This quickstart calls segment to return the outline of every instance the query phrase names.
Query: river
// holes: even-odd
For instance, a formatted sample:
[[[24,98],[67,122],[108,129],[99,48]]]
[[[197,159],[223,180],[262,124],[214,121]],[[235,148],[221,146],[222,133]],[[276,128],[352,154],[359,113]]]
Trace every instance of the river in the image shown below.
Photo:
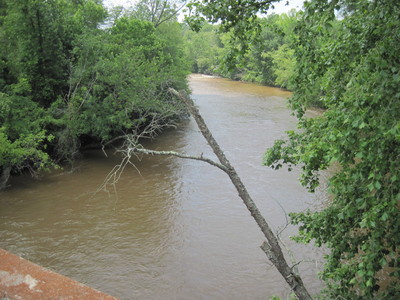
[[[106,158],[101,151],[92,150],[84,153],[84,157],[76,163],[74,173],[61,170],[44,176],[39,180],[33,180],[27,175],[16,177],[11,180],[12,187],[0,193],[0,247],[19,255],[43,266],[122,299],[267,299],[273,295],[286,298],[291,292],[259,247],[264,240],[261,232],[241,201],[229,179],[221,170],[199,161],[185,160],[173,157],[145,156],[134,162],[136,167],[127,168],[114,189],[110,187],[107,191],[97,191],[107,175],[121,158],[111,149]],[[291,94],[279,89],[199,75],[193,75],[190,80],[194,98],[205,120],[228,158],[235,167],[266,220],[277,230],[283,228],[286,223],[285,212],[300,211],[316,205],[324,197],[323,193],[309,194],[298,182],[299,171],[273,170],[261,165],[263,152],[278,138],[284,137],[284,131],[295,128],[296,121],[287,108],[285,99]],[[182,122],[178,130],[167,130],[155,140],[144,144],[149,148],[159,150],[173,150],[215,158],[199,132],[193,120]],[[311,246],[299,245],[290,241],[289,236],[296,234],[296,229],[289,225],[282,233],[282,238],[298,260],[305,260],[299,265],[306,285],[313,294],[322,286],[315,273],[320,270],[321,252]]]

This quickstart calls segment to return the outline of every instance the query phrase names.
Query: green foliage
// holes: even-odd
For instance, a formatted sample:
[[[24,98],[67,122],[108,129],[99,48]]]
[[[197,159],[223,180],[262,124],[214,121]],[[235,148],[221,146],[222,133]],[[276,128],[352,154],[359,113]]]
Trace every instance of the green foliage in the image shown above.
[[[182,50],[179,39],[169,40],[180,29],[179,25],[174,23],[165,23],[156,30],[151,23],[128,17],[122,17],[114,21],[114,26],[106,31],[101,31],[84,35],[75,41],[74,54],[78,59],[71,65],[69,83],[70,89],[64,100],[55,102],[51,109],[52,114],[61,128],[57,133],[58,141],[56,148],[60,157],[71,161],[75,157],[81,144],[105,143],[115,137],[137,129],[144,125],[157,119],[162,123],[172,118],[177,118],[183,111],[173,100],[166,90],[170,87],[184,90],[187,86],[186,77],[188,73],[188,68]],[[59,114],[60,110],[65,113]]]
[[[109,33],[101,35],[101,43],[95,52],[102,55],[94,62],[91,70],[88,84],[79,87],[79,93],[75,94],[69,105],[79,107],[79,111],[76,116],[80,121],[77,134],[86,135],[101,141],[107,141],[116,135],[120,135],[130,128],[134,119],[144,122],[149,121],[140,117],[142,113],[162,113],[169,109],[170,99],[166,91],[168,87],[185,88],[187,72],[184,68],[184,64],[176,57],[179,53],[171,53],[171,51],[178,51],[178,47],[168,47],[158,35],[151,23],[131,18],[125,17],[116,21],[115,25],[111,28]],[[92,51],[99,39],[83,41],[84,52]],[[89,66],[84,62],[79,62],[79,66]]]
[[[176,22],[178,13],[183,7],[186,1],[182,0],[139,0],[135,5],[131,11],[129,15],[135,18],[153,23],[154,27],[158,27],[162,24],[170,22]]]
[[[277,15],[272,15],[267,18],[261,19],[260,24],[261,30],[260,37],[249,47],[249,51],[245,54],[243,66],[244,72],[243,79],[247,81],[252,81],[265,84],[273,85],[275,82],[275,75],[273,71],[273,63],[270,54],[271,52],[276,50],[281,45],[282,41],[281,35],[272,30],[271,27],[279,16]]]
[[[273,2],[280,1],[278,0],[256,1],[249,0],[243,1],[220,0],[218,1],[211,1],[193,0],[187,5],[188,9],[188,14],[185,19],[192,29],[198,32],[205,21],[213,23],[220,23],[219,28],[220,32],[231,33],[230,43],[225,59],[229,69],[232,70],[237,66],[237,57],[245,54],[254,40],[262,30],[256,14],[258,12],[266,13]]]
[[[56,99],[59,94],[65,93],[67,88],[66,84],[68,77],[67,68],[73,39],[84,30],[95,28],[98,22],[102,20],[105,15],[104,8],[92,1],[83,1],[79,4],[74,4],[69,1],[63,0],[41,1],[37,0],[21,1],[14,1],[4,0],[6,8],[6,13],[3,19],[1,40],[2,44],[1,56],[4,60],[8,72],[6,84],[16,83],[20,77],[28,79],[31,89],[31,98],[42,106],[47,107]]]
[[[0,50],[0,136],[0,174],[11,167],[13,172],[28,168],[33,171],[44,168],[54,162],[73,161],[82,145],[106,143],[117,136],[142,130],[143,126],[150,124],[159,129],[184,113],[181,105],[177,104],[167,92],[167,88],[187,89],[188,64],[183,53],[180,25],[175,22],[165,22],[155,29],[154,24],[129,17],[116,17],[111,27],[100,29],[99,24],[106,18],[106,11],[99,0],[68,1],[64,0],[40,1],[36,0],[22,1],[2,0],[0,4],[0,39],[4,46]]]
[[[400,154],[400,95],[399,91],[400,67],[399,55],[400,51],[400,4],[395,1],[328,1],[312,0],[305,3],[305,11],[299,14],[291,41],[287,41],[268,54],[277,66],[286,59],[291,62],[290,68],[294,68],[294,77],[286,76],[284,69],[276,68],[275,73],[283,83],[285,76],[295,92],[289,102],[299,119],[299,130],[290,132],[287,139],[278,141],[266,153],[263,163],[277,169],[285,165],[298,165],[302,167],[301,183],[313,192],[319,185],[319,172],[333,165],[338,166],[329,181],[330,201],[321,211],[291,214],[293,223],[300,225],[300,233],[296,240],[303,242],[314,240],[317,245],[329,248],[324,270],[321,275],[328,285],[324,297],[330,299],[396,299],[400,296],[399,281],[400,269],[399,265],[400,223],[399,209],[400,197],[400,169],[398,165]],[[260,31],[260,26],[253,28],[256,12],[269,8],[269,1],[205,1],[204,7],[197,3],[191,7],[205,15],[209,21],[220,21],[224,31],[233,30],[237,43],[248,44],[236,47],[238,54],[245,55],[245,50],[252,50],[249,37]],[[310,119],[304,114],[308,107],[316,104],[325,107],[326,111],[321,116]],[[200,25],[201,15],[196,15],[190,19],[193,26]],[[294,53],[284,52],[287,43]]]
[[[27,167],[32,171],[49,167],[51,165],[51,161],[48,155],[45,151],[46,146],[45,142],[51,140],[53,136],[48,136],[43,128],[43,123],[45,122],[44,111],[34,102],[22,95],[29,86],[25,80],[19,83],[11,86],[12,94],[0,93],[0,170],[8,167],[12,167],[16,170],[21,170]]]
[[[187,89],[187,76],[190,72],[190,63],[188,57],[185,52],[185,42],[183,36],[184,29],[184,25],[177,22],[166,22],[156,27],[156,33],[157,37],[161,40],[162,50],[163,56],[168,57],[168,70],[165,68],[166,74],[169,74],[169,81],[173,82],[173,86],[178,90],[182,90]]]
[[[289,89],[293,89],[294,87],[292,78],[294,74],[295,60],[293,45],[296,40],[296,36],[294,32],[294,27],[296,26],[297,20],[300,14],[293,10],[288,14],[283,14],[279,15],[273,14],[260,20],[260,26],[261,30],[260,34],[251,44],[245,55],[242,63],[243,73],[243,79],[269,85],[277,86]]]
[[[294,293],[292,293],[285,299],[288,300],[296,300],[298,299]],[[280,298],[280,297],[274,295],[270,298],[268,299],[271,300],[285,300]]]
[[[299,117],[301,133],[290,133],[288,141],[277,142],[266,154],[266,164],[278,168],[282,163],[301,164],[303,170],[302,183],[312,190],[318,186],[318,173],[334,163],[341,167],[329,181],[329,190],[334,198],[323,211],[292,214],[293,223],[300,224],[300,240],[306,242],[314,239],[317,245],[325,245],[331,250],[321,277],[328,283],[328,297],[343,297],[347,299],[374,299],[399,295],[398,282],[400,272],[397,247],[400,241],[400,221],[398,204],[400,200],[399,139],[400,96],[398,87],[400,64],[398,58],[399,53],[400,23],[398,18],[400,7],[389,1],[352,3],[352,11],[339,21],[334,18],[334,3],[329,4],[313,1],[308,4],[302,20],[297,29],[299,39],[295,54],[298,62],[296,70],[296,92],[290,103]],[[322,116],[311,120],[303,116],[312,96],[328,108]],[[380,289],[384,281],[389,282],[389,288]],[[318,92],[311,86],[317,81]]]
[[[3,4],[0,39],[3,46],[0,50],[1,63],[0,68],[1,77],[0,82],[0,91],[15,103],[9,107],[11,116],[18,117],[18,122],[6,118],[0,121],[0,126],[6,126],[5,136],[11,141],[14,148],[19,151],[21,164],[13,160],[9,161],[15,171],[31,165],[24,157],[24,151],[34,153],[37,157],[42,156],[41,160],[50,161],[49,155],[53,155],[52,142],[44,137],[51,136],[59,136],[51,116],[45,109],[50,107],[56,100],[67,94],[69,89],[68,82],[70,65],[76,59],[72,52],[74,40],[85,32],[96,30],[98,23],[105,18],[105,10],[99,2],[91,0],[74,2],[63,0],[39,1],[35,0],[23,1],[15,1],[3,0]],[[29,136],[29,143],[16,142]],[[32,102],[39,104],[36,108],[32,107]],[[40,115],[33,113],[42,108]],[[25,108],[33,109],[30,115]],[[14,132],[18,132],[21,135],[16,138]],[[23,82],[24,89],[15,87],[21,87]],[[20,115],[25,112],[28,116]],[[46,150],[42,147],[49,146]]]
[[[216,74],[221,75],[220,69],[221,67],[221,56],[223,55],[224,47],[224,42],[226,39],[226,34],[218,34],[218,26],[214,26],[210,24],[204,24],[204,25],[199,32],[192,32],[189,28],[185,28],[184,35],[184,39],[186,43],[185,51],[188,58],[191,63],[191,68],[193,73],[212,74]]]
[[[294,89],[294,85],[292,81],[295,65],[294,53],[294,49],[290,48],[288,44],[283,44],[276,50],[271,53],[270,56],[272,58],[272,62],[274,66],[273,69],[274,74],[276,77],[274,83],[279,86],[292,90]]]
[[[289,45],[285,41],[286,35],[292,35],[294,31],[284,30],[282,19],[290,19],[286,14],[279,15],[273,14],[259,21],[261,30],[260,35],[250,44],[248,51],[245,55],[242,63],[243,69],[243,80],[252,81],[264,84],[273,85],[277,85],[277,72],[281,75],[280,80],[282,77],[282,73],[278,71],[284,68],[287,70],[288,66],[284,65],[278,65],[283,62],[278,60],[282,57],[281,52],[277,52],[284,44],[286,49],[290,49]],[[284,54],[287,59],[286,64],[292,57],[286,53]],[[290,20],[294,23],[296,21],[295,17],[291,17]]]
[[[289,14],[278,15],[274,14],[258,20],[254,19],[252,23],[257,29],[243,39],[238,39],[236,29],[230,29],[217,25],[212,25],[204,23],[197,33],[188,31],[185,35],[187,44],[187,53],[192,62],[192,71],[196,73],[214,74],[219,75],[233,79],[237,79],[282,87],[291,89],[293,86],[292,82],[295,60],[293,53],[292,44],[295,39],[293,29],[297,21],[298,15],[293,11]]]
[[[253,36],[253,32],[259,29],[259,26],[254,26],[257,19],[255,15],[259,12],[266,13],[272,4],[279,0],[255,1],[250,0],[240,1],[222,0],[216,1],[204,0],[206,1],[197,0],[189,2],[188,6],[189,14],[186,18],[186,20],[194,29],[199,30],[205,20],[212,23],[220,22],[221,26],[221,31],[228,32],[233,28],[236,35],[241,39],[245,39]],[[245,50],[247,45],[243,44],[240,50]]]

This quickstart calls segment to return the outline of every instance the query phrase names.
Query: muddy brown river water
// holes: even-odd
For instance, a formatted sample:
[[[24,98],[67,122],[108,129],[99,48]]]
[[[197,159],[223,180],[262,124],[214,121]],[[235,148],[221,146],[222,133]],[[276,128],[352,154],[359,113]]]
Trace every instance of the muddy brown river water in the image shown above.
[[[150,156],[134,162],[137,168],[127,168],[114,190],[94,192],[100,187],[106,176],[121,158],[110,149],[108,159],[101,151],[85,151],[83,159],[77,162],[75,172],[60,171],[51,173],[36,181],[24,175],[11,180],[11,188],[0,193],[0,247],[12,252],[43,266],[122,299],[267,299],[273,295],[286,298],[291,292],[259,247],[264,240],[261,232],[241,201],[228,177],[220,170],[198,161],[183,160],[178,158]],[[309,194],[298,182],[299,170],[288,172],[284,170],[274,171],[261,165],[263,152],[278,138],[283,137],[285,130],[293,129],[296,123],[286,106],[286,99],[291,93],[279,89],[193,74],[190,81],[195,100],[205,120],[228,158],[235,167],[260,210],[275,230],[282,229],[286,223],[285,212],[300,211],[316,205],[324,197],[323,193]],[[175,150],[215,158],[192,120],[187,120],[176,130],[170,130],[144,146],[158,150]],[[282,238],[298,260],[305,260],[299,265],[306,285],[313,294],[321,288],[321,283],[316,277],[316,272],[320,269],[321,255],[318,249],[293,243],[288,237],[296,233],[296,229],[289,225],[282,233]]]

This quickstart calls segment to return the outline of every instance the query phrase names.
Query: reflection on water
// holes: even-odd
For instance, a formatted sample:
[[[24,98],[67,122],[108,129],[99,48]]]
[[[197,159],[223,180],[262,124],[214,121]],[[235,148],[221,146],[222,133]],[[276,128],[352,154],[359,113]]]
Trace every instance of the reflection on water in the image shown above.
[[[290,292],[283,281],[259,248],[263,240],[263,236],[238,196],[227,176],[219,170],[201,162],[168,157],[145,157],[135,162],[136,168],[127,168],[114,190],[97,191],[108,173],[121,159],[110,150],[107,159],[101,151],[87,151],[78,165],[78,170],[72,174],[60,171],[46,176],[38,182],[24,176],[12,180],[12,188],[0,193],[0,246],[27,259],[122,299],[267,299],[274,294],[285,298]],[[277,229],[286,225],[285,212],[299,211],[313,205],[319,195],[310,195],[297,183],[298,172],[274,171],[261,166],[262,155],[266,148],[272,145],[274,140],[283,136],[285,131],[294,127],[295,121],[286,108],[285,100],[290,94],[279,89],[209,77],[193,76],[191,82],[194,99],[215,137],[238,172],[266,219]],[[166,132],[155,141],[147,143],[146,147],[159,150],[177,150],[188,153],[213,157],[212,152],[201,136],[193,121],[185,121],[178,130]],[[296,232],[290,225],[281,235],[298,259],[311,260],[321,256],[313,248],[291,243],[288,237]],[[322,284],[314,277],[318,267],[314,262],[300,264],[306,283],[311,292],[317,292]]]

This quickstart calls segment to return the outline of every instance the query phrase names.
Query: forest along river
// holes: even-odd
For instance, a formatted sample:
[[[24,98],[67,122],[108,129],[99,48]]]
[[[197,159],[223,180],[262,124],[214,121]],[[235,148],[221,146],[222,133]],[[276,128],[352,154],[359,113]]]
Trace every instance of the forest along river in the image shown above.
[[[265,239],[242,202],[226,174],[216,168],[202,162],[169,157],[146,156],[135,162],[136,168],[127,168],[114,190],[95,192],[113,167],[121,158],[110,149],[107,159],[101,151],[88,151],[76,165],[76,172],[58,171],[45,176],[38,181],[24,175],[11,180],[12,187],[0,194],[0,247],[10,251],[43,266],[122,299],[267,299],[273,295],[287,297],[290,292],[286,284],[259,247]],[[284,136],[284,130],[294,129],[296,121],[286,107],[286,99],[291,93],[279,89],[192,74],[190,81],[194,98],[205,120],[228,158],[235,167],[264,216],[277,231],[286,224],[285,212],[300,211],[317,205],[324,198],[323,193],[311,195],[298,183],[299,170],[289,172],[285,170],[274,171],[261,165],[262,156],[266,148],[272,145],[274,140]],[[188,120],[177,130],[169,130],[145,146],[152,149],[181,151],[189,154],[213,157],[212,152],[199,132],[193,120]],[[311,246],[297,245],[289,240],[289,236],[295,234],[296,229],[290,226],[282,232],[282,238],[298,260],[306,260],[300,266],[306,285],[311,292],[317,292],[322,284],[316,278],[316,272],[320,269],[321,253]]]

